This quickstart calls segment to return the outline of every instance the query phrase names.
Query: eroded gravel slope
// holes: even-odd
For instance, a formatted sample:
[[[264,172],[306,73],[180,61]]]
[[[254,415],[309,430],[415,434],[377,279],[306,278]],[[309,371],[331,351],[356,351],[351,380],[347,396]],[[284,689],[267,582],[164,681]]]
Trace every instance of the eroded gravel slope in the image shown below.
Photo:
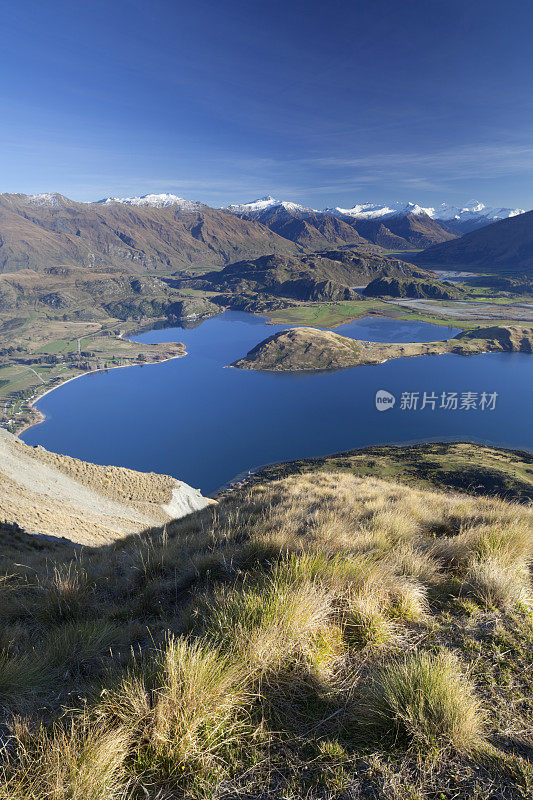
[[[103,467],[28,446],[7,431],[0,429],[0,520],[17,523],[28,531],[63,536],[79,544],[96,545],[105,543],[165,522],[205,506],[208,502],[198,491],[169,476],[141,473],[118,467]]]

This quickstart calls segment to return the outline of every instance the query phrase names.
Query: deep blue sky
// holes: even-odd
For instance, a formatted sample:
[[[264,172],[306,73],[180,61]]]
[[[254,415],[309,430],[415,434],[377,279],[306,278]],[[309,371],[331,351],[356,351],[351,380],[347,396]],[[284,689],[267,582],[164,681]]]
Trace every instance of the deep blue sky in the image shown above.
[[[533,207],[533,3],[529,0],[357,0],[248,0],[67,0],[0,0],[0,191],[59,191],[80,201],[165,190],[213,204],[250,200],[267,193],[319,207],[371,200],[414,200],[428,204],[477,198],[489,203]]]

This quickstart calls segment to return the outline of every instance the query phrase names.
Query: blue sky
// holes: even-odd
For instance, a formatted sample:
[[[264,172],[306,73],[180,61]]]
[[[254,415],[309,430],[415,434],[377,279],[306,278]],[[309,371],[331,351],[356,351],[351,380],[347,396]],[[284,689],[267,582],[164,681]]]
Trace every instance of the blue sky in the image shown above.
[[[77,200],[165,191],[216,205],[247,200],[269,193],[319,208],[371,200],[413,200],[427,205],[443,201],[463,203],[474,197],[489,203],[533,208],[533,3],[526,0],[327,0],[270,0],[266,3],[231,0],[68,0],[0,0],[0,191],[59,191]]]

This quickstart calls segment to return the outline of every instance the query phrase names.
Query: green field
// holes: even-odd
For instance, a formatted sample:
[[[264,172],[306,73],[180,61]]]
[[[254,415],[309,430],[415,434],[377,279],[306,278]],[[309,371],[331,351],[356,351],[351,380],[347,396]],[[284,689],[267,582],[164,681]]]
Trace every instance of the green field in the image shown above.
[[[516,319],[483,320],[483,318],[467,318],[463,319],[441,315],[425,313],[412,310],[406,307],[378,300],[363,300],[359,301],[344,301],[328,303],[304,304],[274,311],[269,316],[270,321],[276,324],[299,325],[307,325],[315,327],[331,328],[367,315],[378,315],[406,321],[418,321],[470,330],[485,325],[513,325],[518,323]],[[520,324],[526,327],[533,327],[533,319],[529,321],[520,320]],[[455,303],[445,303],[441,301],[435,301],[443,304],[443,308],[449,306],[455,308],[459,306]]]

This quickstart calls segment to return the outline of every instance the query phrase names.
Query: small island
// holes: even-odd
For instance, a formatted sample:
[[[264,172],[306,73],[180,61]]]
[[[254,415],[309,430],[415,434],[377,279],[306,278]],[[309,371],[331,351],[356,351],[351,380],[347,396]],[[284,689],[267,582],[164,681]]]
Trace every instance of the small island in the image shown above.
[[[378,343],[351,339],[330,331],[307,327],[293,328],[279,332],[262,341],[245,356],[230,365],[237,368],[264,371],[327,371],[359,366],[378,364],[394,358],[451,353],[465,355],[487,352],[533,352],[533,328],[520,326],[492,326],[462,332],[450,340],[422,343]]]

